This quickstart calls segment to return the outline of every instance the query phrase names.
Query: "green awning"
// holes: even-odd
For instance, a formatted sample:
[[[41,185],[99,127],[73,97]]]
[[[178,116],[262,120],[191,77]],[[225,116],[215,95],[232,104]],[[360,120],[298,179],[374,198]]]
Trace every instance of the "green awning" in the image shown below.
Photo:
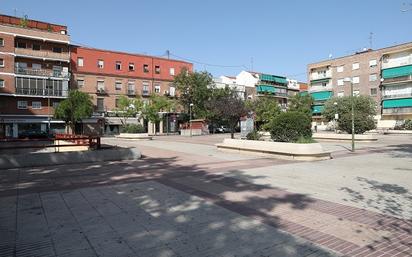
[[[383,100],[383,105],[382,105],[384,109],[389,108],[409,107],[412,107],[412,98],[405,98],[403,99],[397,99],[387,100]]]
[[[324,108],[324,106],[322,105],[314,105],[316,106],[312,106],[312,113],[314,114],[318,114],[323,112]]]
[[[273,82],[281,84],[287,84],[287,80],[286,77],[277,76],[273,75],[265,74],[260,74],[259,76],[260,80],[265,81]]]
[[[303,91],[301,92],[298,93],[302,96],[304,96],[308,95],[308,92],[307,91]]]
[[[382,76],[384,79],[400,77],[411,75],[412,75],[412,65],[409,65],[405,66],[397,67],[385,69],[382,70]]]
[[[258,85],[256,89],[258,93],[275,93],[277,91],[275,87],[268,85]]]
[[[311,93],[311,95],[314,99],[316,101],[328,100],[329,99],[332,97],[333,93],[332,91],[319,91],[321,92],[317,92]]]
[[[325,83],[329,82],[330,78],[326,78],[322,79],[312,80],[310,82],[311,86],[313,84],[323,83],[325,82]]]

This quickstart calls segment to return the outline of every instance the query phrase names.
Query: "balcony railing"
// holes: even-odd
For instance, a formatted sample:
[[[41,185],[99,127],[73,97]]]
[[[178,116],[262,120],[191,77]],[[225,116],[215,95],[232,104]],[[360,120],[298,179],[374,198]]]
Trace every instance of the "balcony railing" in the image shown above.
[[[22,95],[39,96],[48,96],[63,97],[67,97],[68,95],[68,90],[52,89],[31,88],[20,87],[16,87],[16,94]]]
[[[276,97],[287,98],[288,96],[288,94],[287,93],[273,92],[264,92],[260,91],[262,92],[257,92],[257,96],[269,96]]]
[[[394,108],[382,109],[382,114],[385,115],[399,115],[408,114],[412,114],[412,107],[404,107],[402,108]]]
[[[127,95],[131,96],[135,96],[136,95],[136,91],[133,89],[128,89],[127,91]]]
[[[67,52],[60,53],[56,53],[51,51],[39,50],[34,50],[26,48],[15,48],[15,53],[17,56],[21,56],[21,55],[25,56],[42,58],[47,59],[70,61],[70,54]]]
[[[142,96],[149,96],[150,95],[150,91],[148,90],[142,90]]]
[[[325,86],[313,86],[309,87],[309,92],[327,91],[331,91],[333,89],[332,85],[329,85]]]
[[[411,98],[412,96],[412,92],[408,93],[402,94],[384,95],[381,97],[384,99],[389,99],[404,98]]]
[[[103,87],[100,87],[96,88],[96,94],[105,95],[107,94],[107,92],[105,88]]]
[[[323,73],[319,74],[316,72],[311,74],[310,76],[310,80],[316,80],[330,78],[332,77],[332,73],[329,69],[328,71],[325,72],[327,73]]]
[[[44,69],[33,69],[16,67],[15,69],[15,73],[18,74],[32,76],[52,77],[55,78],[69,78],[70,76],[70,74],[68,72],[48,70]]]
[[[408,75],[406,76],[391,78],[387,78],[382,81],[382,84],[388,84],[392,83],[401,82],[412,81],[412,75]]]

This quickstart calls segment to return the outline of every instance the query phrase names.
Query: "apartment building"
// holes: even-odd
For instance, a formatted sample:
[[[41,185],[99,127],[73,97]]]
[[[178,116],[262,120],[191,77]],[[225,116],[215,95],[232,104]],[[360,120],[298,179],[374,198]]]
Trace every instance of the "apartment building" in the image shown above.
[[[213,78],[214,86],[217,88],[226,88],[226,87],[230,88],[235,91],[237,95],[240,99],[245,100],[245,93],[246,95],[245,87],[246,86],[237,84],[236,79],[236,77],[228,76],[221,76],[217,78]]]
[[[408,68],[412,63],[411,55],[412,43],[405,43],[407,44],[398,45],[375,50],[369,49],[365,49],[352,55],[326,60],[308,65],[308,70],[309,92],[314,99],[313,112],[313,119],[319,124],[323,123],[322,113],[324,102],[333,97],[340,97],[350,95],[350,82],[345,82],[345,78],[350,78],[354,88],[354,95],[367,95],[372,97],[376,101],[378,108],[378,115],[375,117],[378,122],[378,127],[393,127],[397,120],[405,119],[409,115],[411,106],[409,100],[399,100],[405,98],[410,87],[410,68]],[[397,99],[392,99],[396,96]]]
[[[69,45],[70,41],[66,26],[3,15],[0,15],[0,137],[17,137],[21,134],[33,131],[42,131],[46,133],[53,130],[64,130],[64,123],[53,119],[54,109],[62,99],[66,98],[68,94],[69,80],[70,49]]]
[[[142,97],[143,101],[148,101],[151,94],[164,95],[172,98],[177,96],[177,92],[174,84],[174,76],[178,74],[184,69],[191,71],[193,70],[193,64],[187,62],[150,56],[77,46],[71,46],[71,55],[72,87],[88,94],[92,96],[95,107],[94,118],[104,117],[104,133],[109,134],[118,133],[119,126],[121,125],[120,119],[116,117],[115,111],[120,96],[135,97]],[[164,119],[157,127],[157,132],[161,133],[166,132],[177,132],[176,113],[168,113],[166,112],[162,114]],[[142,122],[142,120],[132,118],[127,120],[132,123]],[[153,126],[148,126],[149,130]],[[155,131],[148,131],[152,133]]]

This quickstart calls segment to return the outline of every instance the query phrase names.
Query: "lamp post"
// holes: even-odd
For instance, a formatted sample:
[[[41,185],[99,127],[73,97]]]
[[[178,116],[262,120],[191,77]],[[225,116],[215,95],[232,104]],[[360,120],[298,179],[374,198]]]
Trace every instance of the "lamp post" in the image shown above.
[[[355,131],[354,114],[354,105],[353,88],[353,82],[351,78],[345,78],[344,81],[346,82],[350,82],[351,101],[351,117],[352,137],[351,142],[352,140],[352,152],[355,152]]]
[[[334,124],[334,130],[336,135],[337,131],[337,122],[339,115],[337,111],[337,104],[339,103],[335,102],[334,103],[335,109]]]
[[[192,111],[193,103],[190,103],[189,107],[189,111],[190,121],[189,120],[190,124],[190,137],[192,137]]]

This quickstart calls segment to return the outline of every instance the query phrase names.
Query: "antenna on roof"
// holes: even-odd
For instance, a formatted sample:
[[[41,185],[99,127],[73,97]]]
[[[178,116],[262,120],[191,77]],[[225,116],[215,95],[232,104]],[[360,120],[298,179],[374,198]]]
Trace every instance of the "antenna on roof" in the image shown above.
[[[170,51],[168,50],[166,50],[166,54],[168,59],[170,59]]]
[[[17,8],[12,9],[14,10],[14,17],[17,17]]]
[[[372,32],[370,32],[369,37],[369,43],[370,49],[373,49],[373,37],[374,33]]]

